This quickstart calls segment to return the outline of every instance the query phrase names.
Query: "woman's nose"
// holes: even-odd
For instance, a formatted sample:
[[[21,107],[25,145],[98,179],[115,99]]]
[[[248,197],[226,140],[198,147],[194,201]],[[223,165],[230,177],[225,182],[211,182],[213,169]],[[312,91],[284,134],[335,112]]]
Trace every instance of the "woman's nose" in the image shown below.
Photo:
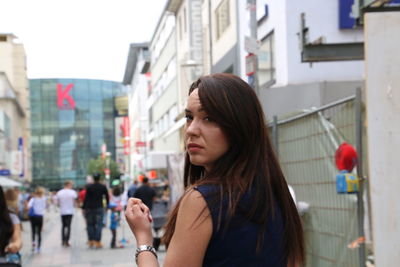
[[[186,134],[190,136],[191,135],[198,135],[199,133],[199,125],[198,121],[199,120],[193,119],[189,125],[187,126],[186,130]]]

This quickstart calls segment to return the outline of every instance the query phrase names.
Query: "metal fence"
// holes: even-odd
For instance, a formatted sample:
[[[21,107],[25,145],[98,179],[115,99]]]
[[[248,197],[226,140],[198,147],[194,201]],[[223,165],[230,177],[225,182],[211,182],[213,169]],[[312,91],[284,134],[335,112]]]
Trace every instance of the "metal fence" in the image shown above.
[[[272,127],[272,137],[288,183],[295,191],[297,202],[302,201],[310,205],[308,212],[303,215],[303,219],[305,231],[307,255],[307,267],[364,266],[365,258],[365,249],[363,245],[358,249],[349,249],[347,245],[363,235],[363,204],[359,194],[336,194],[336,175],[338,171],[335,165],[335,152],[339,145],[344,141],[355,146],[360,154],[362,135],[358,128],[361,123],[361,110],[358,105],[357,98],[353,96],[320,108],[283,120],[279,120],[275,117]],[[362,159],[357,167],[362,169]],[[360,169],[357,173],[363,175]]]

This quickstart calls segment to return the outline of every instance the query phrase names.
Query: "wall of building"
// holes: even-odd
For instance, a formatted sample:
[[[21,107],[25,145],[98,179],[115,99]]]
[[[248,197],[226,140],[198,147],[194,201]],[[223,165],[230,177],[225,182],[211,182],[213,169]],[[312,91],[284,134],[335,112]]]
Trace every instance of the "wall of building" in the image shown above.
[[[356,88],[364,86],[362,81],[339,81],[337,82],[321,82],[298,84],[279,87],[274,87],[264,90],[260,90],[260,97],[266,116],[271,120],[273,115],[282,116],[297,112],[301,112],[305,110],[309,110],[314,107],[319,107],[335,101],[355,94]]]
[[[11,84],[14,79],[13,64],[13,49],[14,47],[12,42],[10,38],[6,35],[8,39],[6,40],[8,41],[1,41],[0,44],[0,70],[4,72],[7,76]]]
[[[265,4],[268,4],[269,10],[269,16],[260,26],[258,30],[258,38],[261,39],[266,35],[273,30],[275,35],[275,53],[276,75],[276,82],[273,86],[278,87],[290,84],[297,84],[313,82],[363,80],[364,61],[347,61],[310,63],[301,63],[301,54],[299,34],[301,27],[301,13],[305,13],[306,25],[309,29],[309,41],[312,42],[322,36],[325,43],[363,42],[363,34],[362,30],[350,29],[352,30],[339,30],[339,1],[325,1],[311,0],[306,3],[299,1],[296,2],[263,0]]]
[[[160,151],[164,152],[175,153],[180,152],[179,147],[180,149],[180,138],[179,131],[175,131],[166,137],[161,137],[154,140],[154,147],[156,148],[155,151]]]
[[[223,57],[226,53],[236,45],[237,41],[237,27],[236,25],[237,21],[236,4],[236,0],[218,0],[216,1],[211,1],[212,31],[213,49],[212,54],[213,52],[213,65],[217,64]],[[228,27],[219,38],[217,38],[216,29],[217,22],[216,21],[215,12],[218,7],[223,1],[229,1],[229,9],[230,23]]]
[[[30,116],[29,93],[27,75],[27,68],[26,55],[24,47],[17,37],[12,34],[1,34],[0,49],[0,71],[4,72],[9,82],[15,93],[18,104],[21,108],[24,115],[23,119],[15,119],[19,121],[18,127],[22,129],[20,136],[23,140],[23,151],[21,159],[21,163],[24,167],[24,172],[22,177],[20,177],[22,180],[31,181],[31,161],[30,138],[31,140],[30,131]]]
[[[325,62],[309,64],[307,63],[300,63],[300,55],[298,34],[300,27],[300,15],[303,11],[306,15],[306,24],[309,28],[309,41],[311,42],[322,36],[327,43],[358,42],[363,41],[363,32],[360,30],[339,30],[339,24],[338,20],[339,16],[339,1],[324,1],[312,0],[306,5],[300,2],[294,2],[286,5],[286,14],[288,29],[287,35],[288,45],[288,59],[287,66],[289,71],[288,76],[288,83],[293,84],[302,83],[310,81],[322,81],[359,80],[363,79],[364,61]]]
[[[20,180],[19,176],[22,170],[26,171],[22,168],[19,170],[14,168],[15,159],[13,159],[18,149],[19,138],[23,137],[24,129],[20,126],[24,124],[25,119],[25,113],[22,113],[22,109],[8,80],[5,73],[0,72],[0,170],[9,170],[11,173],[10,178]]]

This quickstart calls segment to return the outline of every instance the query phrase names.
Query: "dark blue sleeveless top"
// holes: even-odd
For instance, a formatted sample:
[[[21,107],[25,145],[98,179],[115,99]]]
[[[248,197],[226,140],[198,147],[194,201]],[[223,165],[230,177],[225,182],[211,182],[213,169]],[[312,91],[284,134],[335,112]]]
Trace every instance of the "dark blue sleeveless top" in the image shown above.
[[[226,266],[233,267],[237,266],[244,267],[287,267],[287,261],[284,256],[283,241],[283,222],[280,209],[276,206],[274,219],[270,219],[265,232],[264,241],[260,252],[256,253],[257,238],[258,236],[257,225],[247,220],[237,212],[231,221],[227,229],[224,228],[224,221],[227,210],[226,202],[222,207],[221,227],[217,230],[219,211],[220,207],[211,202],[212,195],[218,192],[218,187],[210,185],[202,185],[195,187],[202,195],[206,201],[212,217],[213,232],[204,257],[203,266],[207,267]],[[239,205],[239,210],[251,206],[250,194],[246,194],[242,199]]]

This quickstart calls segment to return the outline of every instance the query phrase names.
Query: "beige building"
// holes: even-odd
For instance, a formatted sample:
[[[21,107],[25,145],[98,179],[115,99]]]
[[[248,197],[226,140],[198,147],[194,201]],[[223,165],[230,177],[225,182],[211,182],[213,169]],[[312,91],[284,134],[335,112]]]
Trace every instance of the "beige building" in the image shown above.
[[[27,74],[26,56],[23,44],[21,44],[16,36],[12,34],[0,34],[0,147],[0,169],[4,170],[2,175],[23,181],[31,181],[31,176],[30,124],[29,93]],[[10,175],[3,175],[7,173],[6,169],[10,171]]]

